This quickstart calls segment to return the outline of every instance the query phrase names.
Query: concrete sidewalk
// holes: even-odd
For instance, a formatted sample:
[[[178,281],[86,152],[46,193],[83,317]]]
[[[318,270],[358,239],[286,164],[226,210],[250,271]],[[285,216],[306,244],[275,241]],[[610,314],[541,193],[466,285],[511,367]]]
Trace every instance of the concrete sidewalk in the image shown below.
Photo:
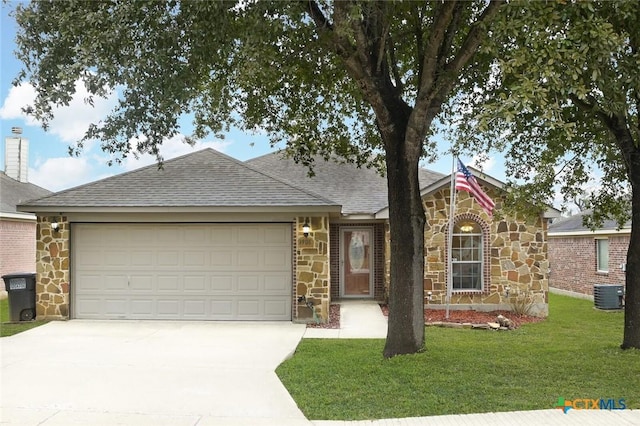
[[[557,409],[475,414],[451,415],[393,419],[353,421],[311,421],[314,426],[453,426],[457,425],[480,426],[599,426],[605,425],[610,426],[623,426],[640,425],[640,410],[622,410],[618,411],[600,410],[571,410],[566,414]]]
[[[382,339],[386,338],[387,332],[387,319],[382,313],[378,302],[370,300],[360,301],[361,300],[347,301],[344,300],[340,302],[340,319],[341,329],[335,329],[307,328],[303,338],[378,338]]]
[[[565,414],[559,409],[492,413],[451,415],[405,418],[353,421],[338,421],[314,420],[310,422],[316,426],[449,426],[458,425],[481,426],[561,426],[640,425],[640,410],[570,410]],[[323,329],[309,328],[305,331],[304,338],[386,338],[387,330],[387,320],[376,301],[341,301],[341,329]]]

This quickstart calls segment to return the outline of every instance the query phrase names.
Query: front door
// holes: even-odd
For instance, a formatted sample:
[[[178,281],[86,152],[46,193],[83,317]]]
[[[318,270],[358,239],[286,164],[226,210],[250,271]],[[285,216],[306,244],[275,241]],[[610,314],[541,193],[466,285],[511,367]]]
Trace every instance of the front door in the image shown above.
[[[368,227],[358,228],[350,228],[341,228],[341,245],[340,249],[341,257],[341,297],[373,298],[373,228]]]

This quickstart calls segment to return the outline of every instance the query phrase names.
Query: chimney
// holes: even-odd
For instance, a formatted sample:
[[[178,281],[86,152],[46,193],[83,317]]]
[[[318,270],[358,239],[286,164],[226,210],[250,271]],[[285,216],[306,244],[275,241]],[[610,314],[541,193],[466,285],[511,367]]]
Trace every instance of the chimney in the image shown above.
[[[12,127],[13,136],[5,138],[5,172],[7,176],[20,182],[28,182],[28,151],[29,141],[21,136],[22,132],[22,128],[18,127]]]

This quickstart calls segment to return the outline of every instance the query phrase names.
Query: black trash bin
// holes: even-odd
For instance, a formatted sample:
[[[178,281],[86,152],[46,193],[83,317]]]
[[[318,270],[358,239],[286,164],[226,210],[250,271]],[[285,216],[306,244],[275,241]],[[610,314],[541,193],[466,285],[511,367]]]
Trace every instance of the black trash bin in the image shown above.
[[[8,296],[10,320],[11,322],[28,321],[35,319],[35,289],[36,273],[15,273],[2,276]]]

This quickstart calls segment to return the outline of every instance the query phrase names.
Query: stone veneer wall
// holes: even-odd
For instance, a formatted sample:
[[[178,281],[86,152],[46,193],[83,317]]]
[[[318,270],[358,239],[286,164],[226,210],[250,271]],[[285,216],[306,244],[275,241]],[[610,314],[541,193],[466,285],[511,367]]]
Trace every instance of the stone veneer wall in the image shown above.
[[[297,234],[296,247],[296,279],[294,299],[296,310],[294,319],[305,322],[313,321],[313,312],[304,303],[297,301],[303,296],[314,305],[315,312],[322,322],[326,322],[329,317],[330,294],[329,243],[329,217],[298,217],[296,225]],[[310,226],[310,232],[308,237],[303,236],[302,227],[306,220]]]
[[[69,224],[66,217],[55,216],[51,217],[38,217],[36,231],[36,315],[38,319],[69,319],[69,284],[70,280],[69,237]],[[50,228],[52,220],[57,220],[60,227],[57,233]]]
[[[467,192],[459,191],[457,195],[455,216],[458,220],[464,218],[477,220],[485,235],[483,248],[485,264],[483,290],[479,292],[465,291],[453,291],[450,309],[468,309],[481,310],[510,309],[524,299],[531,307],[531,313],[545,317],[548,313],[548,277],[549,263],[547,253],[547,219],[518,217],[490,218]],[[423,199],[426,217],[425,232],[425,277],[424,281],[425,305],[435,308],[444,308],[446,303],[448,222],[450,199],[450,188],[444,188]],[[387,225],[385,251],[386,262],[385,269],[385,288],[390,287],[390,240],[389,229]],[[502,199],[498,192],[484,187],[489,195],[496,203],[496,211],[499,215]],[[427,295],[431,291],[431,301]],[[506,291],[509,287],[508,297]]]
[[[455,214],[457,219],[464,218],[471,218],[477,221],[484,230],[484,252],[485,266],[483,291],[453,291],[451,304],[477,310],[510,309],[522,299],[531,306],[531,313],[542,316],[547,316],[548,283],[547,232],[547,221],[541,218],[512,217],[494,218],[488,216],[467,192],[458,191]],[[444,305],[446,296],[447,242],[450,195],[450,188],[443,188],[424,200],[424,204],[427,220],[425,227],[425,292],[433,292],[430,301],[425,293],[425,304]],[[489,195],[496,203],[496,212],[499,216],[502,199],[498,192],[485,188]]]

